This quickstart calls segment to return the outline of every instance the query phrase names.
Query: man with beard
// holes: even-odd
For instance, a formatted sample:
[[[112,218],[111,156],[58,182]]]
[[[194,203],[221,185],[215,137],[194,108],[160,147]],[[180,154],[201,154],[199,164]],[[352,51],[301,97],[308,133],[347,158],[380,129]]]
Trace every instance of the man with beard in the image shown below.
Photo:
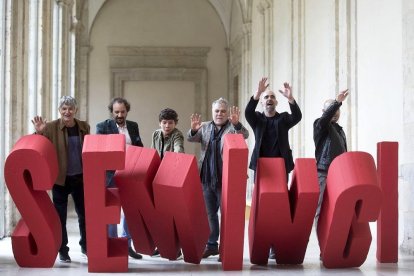
[[[104,121],[96,125],[96,134],[124,134],[126,139],[126,144],[143,147],[142,141],[140,137],[138,124],[132,121],[126,120],[128,112],[130,111],[130,104],[125,98],[117,97],[112,99],[108,106],[108,108],[112,118]],[[129,233],[125,217],[123,217],[122,222],[123,231],[122,236],[128,238],[129,256],[135,259],[140,259],[143,257],[133,250],[131,237]],[[117,186],[113,179],[114,171],[107,171],[106,181],[106,185],[108,188]],[[109,237],[117,237],[117,224],[108,225],[108,231]]]
[[[256,172],[257,162],[260,157],[280,157],[285,160],[286,178],[287,180],[289,172],[293,170],[294,164],[291,150],[288,139],[288,131],[301,120],[302,116],[300,109],[292,95],[291,87],[288,83],[284,82],[284,89],[279,91],[282,95],[288,99],[291,113],[284,112],[279,114],[276,110],[277,102],[275,93],[267,89],[269,85],[266,78],[262,78],[259,82],[258,89],[253,95],[247,105],[245,111],[245,116],[247,121],[254,131],[255,137],[255,145],[252,154],[249,168]],[[255,112],[259,100],[263,108],[263,112]],[[271,251],[270,256],[271,260],[275,258],[273,249]]]
[[[323,198],[324,191],[326,187],[327,172],[332,161],[339,155],[347,151],[346,136],[341,126],[337,122],[340,116],[340,107],[348,95],[348,88],[338,94],[335,100],[331,99],[325,101],[322,111],[323,113],[321,117],[315,120],[313,137],[315,145],[315,156],[317,163],[317,167],[320,190],[318,205],[315,217],[315,225],[317,225],[318,219]]]

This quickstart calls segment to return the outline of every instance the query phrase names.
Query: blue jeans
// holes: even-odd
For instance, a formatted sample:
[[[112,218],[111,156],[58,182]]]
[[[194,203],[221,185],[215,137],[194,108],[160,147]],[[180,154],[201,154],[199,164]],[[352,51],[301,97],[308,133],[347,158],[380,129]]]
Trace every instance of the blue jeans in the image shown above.
[[[126,237],[128,240],[128,247],[132,247],[132,243],[131,236],[130,236],[125,216],[122,216],[122,222],[121,220],[123,230],[122,231],[122,236],[120,237]],[[117,224],[108,224],[108,237],[115,238],[119,237],[118,236],[117,229]]]
[[[208,218],[210,230],[210,233],[207,244],[207,248],[212,249],[218,249],[218,240],[220,232],[219,226],[218,213],[221,203],[221,188],[212,189],[208,184],[203,184],[203,194],[205,202]]]

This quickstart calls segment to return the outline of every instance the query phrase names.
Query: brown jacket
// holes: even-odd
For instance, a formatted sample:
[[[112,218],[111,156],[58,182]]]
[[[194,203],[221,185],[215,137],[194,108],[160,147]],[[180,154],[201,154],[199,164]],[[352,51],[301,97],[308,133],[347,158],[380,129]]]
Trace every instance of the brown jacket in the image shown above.
[[[57,178],[55,182],[59,185],[64,186],[65,185],[65,181],[67,169],[67,164],[68,136],[66,128],[61,119],[58,119],[47,123],[42,135],[48,138],[53,144],[56,150],[57,154],[59,169],[59,173]],[[87,122],[74,119],[78,127],[81,146],[83,146],[84,136],[90,133],[90,127]]]

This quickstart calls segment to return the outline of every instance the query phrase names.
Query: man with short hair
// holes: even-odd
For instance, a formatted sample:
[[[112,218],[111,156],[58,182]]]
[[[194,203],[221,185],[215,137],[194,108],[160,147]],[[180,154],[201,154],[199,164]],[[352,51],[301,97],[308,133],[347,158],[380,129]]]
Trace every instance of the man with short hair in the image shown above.
[[[218,245],[218,240],[220,231],[218,217],[217,213],[220,207],[221,202],[222,180],[222,153],[224,140],[223,137],[229,133],[241,133],[246,140],[249,134],[247,129],[239,122],[240,110],[234,106],[229,109],[227,100],[220,98],[212,103],[212,110],[213,120],[208,122],[202,122],[200,114],[191,114],[191,127],[187,135],[188,142],[196,142],[201,143],[201,152],[198,164],[200,172],[204,198],[207,211],[210,230],[209,238],[203,254],[203,258],[207,258],[219,254]]]
[[[70,193],[73,199],[79,223],[81,252],[86,255],[87,251],[85,217],[82,154],[82,148],[85,135],[90,134],[90,127],[88,123],[75,118],[77,111],[77,104],[75,99],[70,96],[64,96],[60,99],[58,108],[61,118],[48,122],[40,116],[35,116],[32,121],[37,134],[41,134],[50,140],[55,147],[58,159],[59,174],[52,189],[52,193],[53,203],[58,213],[61,225],[62,235],[62,242],[59,251],[59,260],[62,262],[70,263],[71,259],[69,255],[68,238],[66,226],[68,197]]]
[[[294,166],[293,157],[288,138],[288,131],[301,120],[302,116],[301,111],[292,94],[292,90],[288,82],[284,82],[284,89],[279,91],[288,101],[292,113],[284,112],[280,113],[275,110],[278,103],[275,93],[271,90],[268,90],[269,83],[267,83],[267,78],[262,78],[259,82],[258,88],[251,98],[246,107],[245,112],[245,116],[247,121],[252,128],[255,135],[255,144],[252,154],[249,168],[255,171],[255,178],[258,159],[262,157],[270,157],[272,158],[279,157],[284,159],[286,174],[286,180],[288,180],[288,174],[293,170]],[[263,112],[255,111],[259,100],[263,108]],[[269,259],[275,259],[274,249],[271,248]]]
[[[125,98],[117,97],[111,100],[108,106],[108,109],[112,118],[99,123],[96,126],[96,134],[124,134],[126,139],[126,144],[143,147],[142,141],[140,137],[138,123],[126,119],[129,111],[130,111],[130,104]],[[133,250],[131,237],[129,233],[125,217],[123,217],[122,222],[123,231],[122,236],[128,238],[128,248],[129,256],[135,259],[142,259],[142,256]],[[107,187],[117,187],[113,177],[115,172],[113,171],[107,171],[106,177]],[[108,226],[109,237],[117,237],[117,224],[113,224]]]
[[[317,163],[317,167],[320,190],[318,205],[315,217],[315,225],[317,225],[319,215],[324,193],[326,186],[326,180],[329,167],[334,158],[347,151],[346,136],[341,126],[337,122],[340,116],[340,107],[348,95],[348,88],[338,94],[335,100],[329,99],[325,101],[322,111],[323,113],[321,117],[315,120],[313,137],[315,145],[315,156]]]
[[[166,108],[160,111],[159,117],[159,121],[160,129],[154,131],[152,135],[152,139],[151,148],[156,149],[161,159],[162,159],[167,151],[174,152],[184,153],[184,137],[182,133],[176,126],[178,122],[178,115],[176,111],[170,108]]]

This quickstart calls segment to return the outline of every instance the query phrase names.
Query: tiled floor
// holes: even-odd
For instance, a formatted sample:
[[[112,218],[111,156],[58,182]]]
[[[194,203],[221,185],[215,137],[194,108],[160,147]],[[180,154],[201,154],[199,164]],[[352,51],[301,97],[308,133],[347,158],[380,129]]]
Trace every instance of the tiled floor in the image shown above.
[[[376,252],[376,242],[373,240],[366,262],[360,268],[344,269],[325,269],[319,260],[319,249],[315,233],[312,232],[303,265],[286,266],[282,265],[276,265],[274,261],[265,266],[259,266],[250,264],[248,254],[248,249],[247,238],[245,242],[243,271],[223,272],[221,266],[216,257],[211,257],[202,261],[199,265],[190,264],[186,263],[182,260],[176,261],[169,261],[165,259],[146,256],[141,260],[129,259],[129,273],[160,275],[189,275],[198,274],[209,275],[213,274],[218,275],[316,275],[329,275],[333,274],[348,275],[413,275],[414,271],[414,256],[408,256],[400,253],[399,262],[395,264],[383,264],[377,263],[375,256]],[[50,275],[68,276],[71,275],[83,275],[88,273],[87,259],[82,256],[78,243],[78,236],[76,220],[73,217],[69,222],[68,232],[70,232],[69,245],[71,249],[70,254],[73,263],[68,264],[64,264],[57,261],[52,269],[36,269],[20,268],[16,263],[12,254],[10,238],[6,238],[0,241],[0,276],[19,275],[35,276]],[[98,275],[119,275],[119,273],[112,274],[102,273]],[[375,233],[373,237],[375,240]]]

